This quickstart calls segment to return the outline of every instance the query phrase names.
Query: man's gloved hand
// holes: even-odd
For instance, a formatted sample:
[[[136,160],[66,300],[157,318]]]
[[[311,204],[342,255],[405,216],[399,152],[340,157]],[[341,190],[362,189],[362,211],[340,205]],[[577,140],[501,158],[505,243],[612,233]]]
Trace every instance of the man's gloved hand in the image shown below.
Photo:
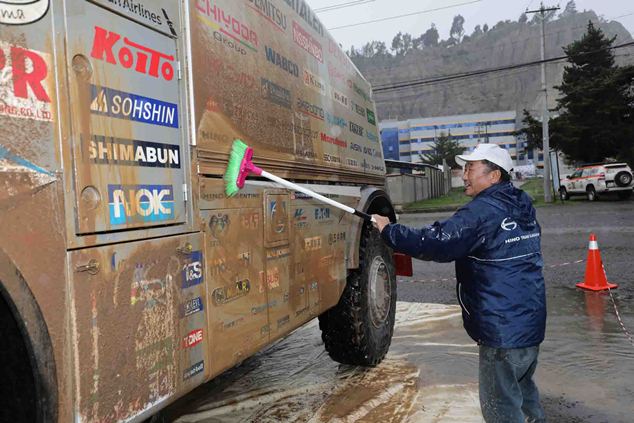
[[[382,232],[383,228],[389,224],[391,223],[388,217],[383,216],[375,214],[372,215],[372,216],[374,220],[373,225],[373,226],[379,230],[379,232]]]

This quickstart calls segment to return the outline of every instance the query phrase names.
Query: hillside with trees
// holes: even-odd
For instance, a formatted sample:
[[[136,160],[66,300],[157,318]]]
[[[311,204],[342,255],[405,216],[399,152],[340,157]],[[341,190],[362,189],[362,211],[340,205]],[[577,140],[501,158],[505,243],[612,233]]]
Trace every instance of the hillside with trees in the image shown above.
[[[521,116],[524,108],[534,113],[542,108],[540,65],[531,66],[467,77],[441,78],[484,69],[491,69],[538,61],[540,60],[540,19],[522,14],[517,21],[501,21],[491,27],[477,25],[471,34],[464,34],[464,17],[459,15],[454,18],[448,40],[441,40],[435,24],[415,35],[398,32],[389,47],[383,42],[372,41],[360,48],[351,48],[348,54],[373,87],[379,116],[381,120],[514,110]],[[616,37],[613,45],[632,42],[632,35],[618,22],[605,20],[591,11],[577,11],[573,0],[558,14],[551,14],[546,20],[546,58],[565,57],[560,61],[547,64],[547,81],[549,89],[549,108],[556,108],[558,92],[553,87],[561,84],[563,71],[566,64],[564,47],[582,38],[590,21],[610,38]],[[616,64],[634,64],[634,46],[614,50]],[[404,82],[405,87],[397,90],[389,88]],[[407,84],[413,81],[421,83],[417,85]]]

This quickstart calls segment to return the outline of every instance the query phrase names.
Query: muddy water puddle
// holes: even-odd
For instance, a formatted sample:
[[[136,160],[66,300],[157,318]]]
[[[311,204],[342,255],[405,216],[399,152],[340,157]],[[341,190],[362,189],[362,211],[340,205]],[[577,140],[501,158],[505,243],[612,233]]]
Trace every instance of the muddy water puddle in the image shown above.
[[[458,306],[433,304],[398,302],[396,327],[390,351],[383,363],[371,369],[343,365],[333,362],[324,351],[316,321],[299,329],[288,337],[198,390],[178,414],[177,422],[439,422],[483,422],[479,407],[477,379],[478,347],[465,335]],[[549,316],[546,342],[542,346],[537,379],[550,422],[633,422],[634,374],[634,348],[627,340],[616,320],[609,295],[587,293],[573,289],[549,288]],[[621,300],[621,310],[626,326],[634,326],[632,306]]]

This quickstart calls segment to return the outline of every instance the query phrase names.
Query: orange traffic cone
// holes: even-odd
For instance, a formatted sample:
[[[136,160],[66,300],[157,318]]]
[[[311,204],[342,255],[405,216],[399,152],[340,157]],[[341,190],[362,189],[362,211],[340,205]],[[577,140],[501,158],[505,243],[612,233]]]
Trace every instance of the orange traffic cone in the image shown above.
[[[576,286],[582,288],[594,291],[598,291],[617,288],[618,284],[610,284],[607,280],[595,234],[591,233],[589,242],[585,278],[584,282],[575,284]]]

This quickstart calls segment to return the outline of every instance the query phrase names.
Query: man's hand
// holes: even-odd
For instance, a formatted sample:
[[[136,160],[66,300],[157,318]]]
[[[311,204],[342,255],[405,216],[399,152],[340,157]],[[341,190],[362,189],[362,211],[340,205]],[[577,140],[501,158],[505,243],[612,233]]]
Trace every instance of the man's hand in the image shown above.
[[[383,216],[375,214],[372,215],[372,216],[374,220],[373,225],[373,226],[379,230],[379,232],[382,232],[383,228],[389,224],[391,223],[388,217]]]

